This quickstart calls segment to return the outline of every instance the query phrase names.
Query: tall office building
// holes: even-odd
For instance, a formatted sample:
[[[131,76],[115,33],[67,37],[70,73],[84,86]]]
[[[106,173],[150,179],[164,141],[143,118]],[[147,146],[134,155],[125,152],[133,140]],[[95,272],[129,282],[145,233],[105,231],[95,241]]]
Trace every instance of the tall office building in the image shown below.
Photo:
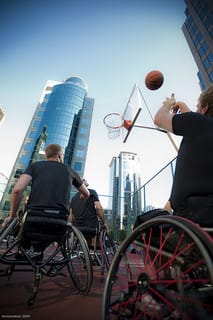
[[[15,183],[26,167],[31,162],[42,160],[44,157],[44,151],[46,146],[51,143],[56,143],[62,146],[64,153],[64,162],[78,172],[83,177],[85,165],[91,125],[94,102],[94,99],[87,97],[88,90],[85,82],[80,77],[71,77],[62,82],[48,81],[45,87],[30,124],[11,173],[8,183],[1,201],[0,209],[4,211],[9,210],[10,202],[10,195]]]
[[[2,123],[4,118],[5,114],[1,106],[0,109],[0,125]]]
[[[125,230],[129,233],[138,213],[141,212],[141,196],[139,192],[135,192],[141,187],[140,171],[140,160],[139,156],[135,153],[127,152],[120,152],[119,156],[112,159],[110,165],[110,186],[112,197],[112,219],[113,229],[117,232],[120,230]]]
[[[191,51],[198,68],[198,75],[201,89],[203,90],[210,85],[213,81],[213,5],[212,0],[185,0],[186,6],[185,14],[186,18],[185,22],[182,28],[183,32]]]

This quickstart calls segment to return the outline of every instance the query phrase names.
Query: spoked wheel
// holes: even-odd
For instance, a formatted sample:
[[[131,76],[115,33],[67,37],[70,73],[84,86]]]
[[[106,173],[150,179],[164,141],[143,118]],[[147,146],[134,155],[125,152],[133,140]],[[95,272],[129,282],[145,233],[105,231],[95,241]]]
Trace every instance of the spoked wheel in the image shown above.
[[[0,225],[0,247],[9,247],[10,243],[14,241],[14,239],[17,235],[19,231],[20,225],[20,221],[17,219],[19,218],[15,218],[9,222],[6,226],[2,227]]]
[[[137,227],[125,241],[117,252],[108,273],[105,286],[103,300],[103,320],[122,319],[177,319],[198,320],[203,318],[208,319],[212,319],[213,313],[212,298],[213,300],[213,280],[212,249],[212,243],[207,245],[189,228],[189,224],[185,224],[177,217],[161,216],[150,220]]]
[[[100,236],[100,243],[102,254],[104,258],[104,260],[107,270],[108,270],[112,262],[112,260],[115,255],[117,249],[115,243],[111,237],[109,235],[106,230],[102,230]]]
[[[70,276],[76,288],[80,293],[87,294],[90,290],[92,284],[93,278],[93,271],[87,243],[83,235],[77,228],[72,225],[69,230],[66,239],[66,250],[69,261],[67,265]]]

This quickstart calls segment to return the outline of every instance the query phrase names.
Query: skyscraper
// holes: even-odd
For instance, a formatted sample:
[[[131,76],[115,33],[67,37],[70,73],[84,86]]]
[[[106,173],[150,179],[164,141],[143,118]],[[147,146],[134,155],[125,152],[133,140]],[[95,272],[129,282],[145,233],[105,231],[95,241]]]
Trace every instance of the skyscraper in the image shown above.
[[[0,124],[1,124],[4,118],[5,114],[1,106],[0,109]]]
[[[186,6],[185,14],[186,18],[185,22],[182,28],[183,32],[191,51],[198,68],[198,75],[201,89],[203,90],[210,85],[213,81],[213,5],[212,0],[185,0]]]
[[[80,176],[83,176],[85,166],[92,116],[94,103],[94,99],[87,97],[88,88],[85,82],[80,77],[71,77],[62,82],[48,81],[44,89],[30,124],[23,142],[13,168],[1,202],[0,209],[8,211],[10,203],[10,195],[14,185],[19,177],[30,162],[43,160],[45,147],[50,143],[57,143],[62,146],[64,153],[64,162],[78,172]]]
[[[137,191],[141,187],[140,170],[140,160],[139,156],[135,153],[129,152],[120,152],[119,156],[112,159],[110,165],[110,186],[112,197],[112,214],[113,230],[125,230],[129,233],[131,231],[131,227],[134,223],[138,212],[141,212],[141,197]]]

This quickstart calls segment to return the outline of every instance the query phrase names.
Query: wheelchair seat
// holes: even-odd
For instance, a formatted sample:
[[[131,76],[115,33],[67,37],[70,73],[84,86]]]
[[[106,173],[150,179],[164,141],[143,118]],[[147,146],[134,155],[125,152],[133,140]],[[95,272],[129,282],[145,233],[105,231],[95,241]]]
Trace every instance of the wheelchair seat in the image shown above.
[[[97,228],[90,227],[84,226],[77,226],[78,229],[82,232],[85,237],[95,237],[97,233]]]
[[[23,226],[21,243],[24,248],[28,249],[32,245],[36,243],[38,248],[42,251],[52,242],[56,242],[60,244],[63,240],[65,236],[66,231],[67,219],[67,213],[59,210],[46,209],[36,210],[31,210],[26,211],[26,215],[24,218],[24,222]]]

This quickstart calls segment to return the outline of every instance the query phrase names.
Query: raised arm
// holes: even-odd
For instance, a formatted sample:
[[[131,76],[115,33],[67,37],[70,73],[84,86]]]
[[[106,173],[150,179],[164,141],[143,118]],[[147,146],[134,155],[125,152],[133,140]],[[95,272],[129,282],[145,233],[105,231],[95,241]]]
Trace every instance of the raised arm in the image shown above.
[[[178,113],[182,113],[191,111],[185,103],[180,101],[177,102],[176,103],[174,94],[172,94],[170,98],[167,97],[162,106],[157,112],[155,115],[154,120],[155,125],[156,125],[161,128],[166,130],[169,132],[173,133],[172,123],[172,119],[174,115]]]
[[[78,190],[81,194],[81,198],[85,199],[89,198],[90,194],[90,193],[87,187],[83,184],[78,188]]]

